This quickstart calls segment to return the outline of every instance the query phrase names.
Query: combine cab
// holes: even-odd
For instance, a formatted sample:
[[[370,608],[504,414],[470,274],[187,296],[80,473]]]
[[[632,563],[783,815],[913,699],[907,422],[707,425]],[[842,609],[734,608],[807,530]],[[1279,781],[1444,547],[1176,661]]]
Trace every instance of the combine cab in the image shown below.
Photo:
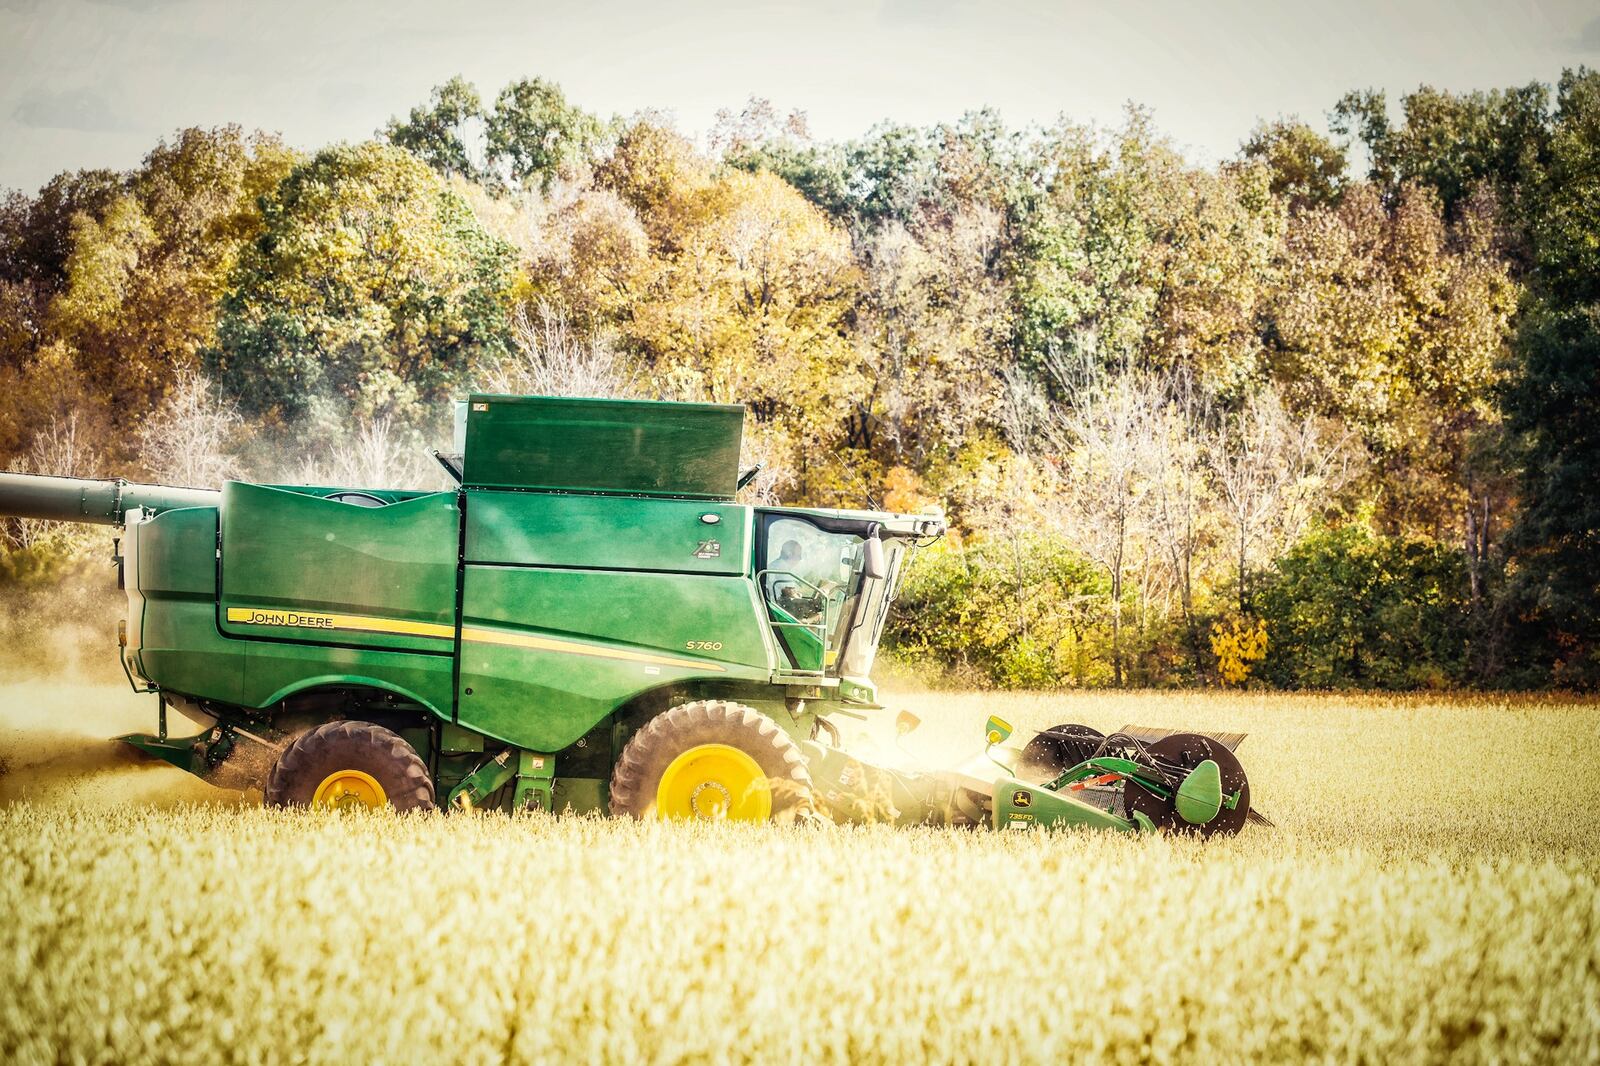
[[[1011,729],[992,720],[984,772],[899,772],[866,765],[836,746],[832,716],[881,716],[869,675],[907,552],[943,534],[942,516],[737,505],[742,407],[477,395],[458,406],[456,449],[438,457],[458,486],[442,492],[228,483],[219,492],[0,473],[0,515],[122,525],[118,574],[129,599],[120,652],[131,683],[159,699],[157,732],[121,738],[155,757],[222,784],[261,787],[269,804],[610,812],[617,815],[785,820],[825,816],[1014,827],[1066,823],[1134,830],[1236,831],[1249,813],[1249,788],[1227,742],[1190,734],[1157,737],[1130,729],[1095,741],[1081,726],[1045,731],[1020,749],[1000,747]],[[199,727],[170,731],[174,713]]]

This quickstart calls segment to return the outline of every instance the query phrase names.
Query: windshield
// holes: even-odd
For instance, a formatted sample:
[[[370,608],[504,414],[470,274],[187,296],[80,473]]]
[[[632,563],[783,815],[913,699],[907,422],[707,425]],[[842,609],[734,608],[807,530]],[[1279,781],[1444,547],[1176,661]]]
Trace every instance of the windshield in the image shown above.
[[[793,669],[864,677],[870,670],[902,553],[897,541],[885,540],[885,577],[867,580],[863,574],[864,558],[863,537],[857,534],[829,532],[799,517],[773,516],[767,520],[762,542],[764,565],[759,580],[779,642]]]

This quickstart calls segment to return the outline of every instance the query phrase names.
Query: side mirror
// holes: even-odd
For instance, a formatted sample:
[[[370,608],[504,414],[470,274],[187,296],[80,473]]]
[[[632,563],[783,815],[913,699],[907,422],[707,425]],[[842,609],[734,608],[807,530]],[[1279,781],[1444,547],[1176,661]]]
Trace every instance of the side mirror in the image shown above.
[[[877,528],[875,525],[869,536],[864,542],[864,576],[873,579],[880,579],[886,576],[887,571],[884,547]]]
[[[1012,734],[1013,728],[1010,724],[997,716],[990,716],[986,724],[986,739],[989,746],[1000,744]]]
[[[921,720],[918,716],[909,711],[900,711],[895,721],[897,735],[902,736],[910,733],[920,726]]]

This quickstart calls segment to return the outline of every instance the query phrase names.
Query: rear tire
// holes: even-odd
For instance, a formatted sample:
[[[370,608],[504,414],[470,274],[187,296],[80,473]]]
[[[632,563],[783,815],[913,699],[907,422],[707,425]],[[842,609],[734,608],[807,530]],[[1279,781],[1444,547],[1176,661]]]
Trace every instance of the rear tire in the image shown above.
[[[279,756],[269,775],[265,787],[265,803],[270,806],[389,806],[401,811],[435,809],[435,786],[421,758],[405,740],[389,729],[362,721],[340,721],[322,724],[298,736]]]
[[[615,815],[642,818],[668,815],[658,805],[666,779],[669,805],[676,788],[691,787],[695,796],[685,816],[759,819],[769,806],[771,821],[788,821],[813,813],[812,781],[799,746],[771,719],[749,707],[728,701],[707,700],[680,705],[654,718],[628,741],[614,769],[610,786],[610,811]],[[693,777],[698,752],[720,770],[736,773],[744,766],[761,781],[723,781],[716,769],[705,772],[697,784]],[[766,791],[771,799],[746,803],[746,784]]]

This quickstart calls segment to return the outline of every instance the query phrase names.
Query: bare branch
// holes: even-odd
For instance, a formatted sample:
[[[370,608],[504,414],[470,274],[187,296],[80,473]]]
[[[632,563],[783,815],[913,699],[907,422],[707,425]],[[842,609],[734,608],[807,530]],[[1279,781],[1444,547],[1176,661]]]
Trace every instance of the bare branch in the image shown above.
[[[310,458],[301,463],[295,479],[305,484],[362,488],[439,489],[450,487],[447,478],[419,440],[397,430],[389,415],[368,419],[357,419],[353,435],[320,458]]]
[[[1247,583],[1250,569],[1277,555],[1298,537],[1308,523],[1352,477],[1353,447],[1349,433],[1331,438],[1312,416],[1296,420],[1287,412],[1276,390],[1266,389],[1251,395],[1237,415],[1214,423],[1206,448],[1213,481],[1232,531],[1232,548],[1241,612],[1248,607]]]
[[[7,472],[86,477],[93,477],[101,473],[102,456],[81,429],[77,413],[73,411],[64,418],[52,414],[35,436],[26,455],[8,464]],[[48,548],[65,555],[82,554],[96,539],[93,528],[73,523],[18,518],[5,521],[0,537],[7,546],[14,549]]]
[[[228,447],[243,429],[243,421],[235,405],[217,395],[208,378],[194,371],[180,371],[161,406],[147,418],[139,433],[139,452],[144,466],[157,481],[189,487],[215,487],[227,480],[241,476],[240,464]]]
[[[637,377],[625,358],[602,337],[581,337],[570,331],[565,314],[542,303],[532,315],[525,306],[515,312],[512,322],[515,351],[483,378],[484,391],[549,396],[621,398],[637,394]]]

